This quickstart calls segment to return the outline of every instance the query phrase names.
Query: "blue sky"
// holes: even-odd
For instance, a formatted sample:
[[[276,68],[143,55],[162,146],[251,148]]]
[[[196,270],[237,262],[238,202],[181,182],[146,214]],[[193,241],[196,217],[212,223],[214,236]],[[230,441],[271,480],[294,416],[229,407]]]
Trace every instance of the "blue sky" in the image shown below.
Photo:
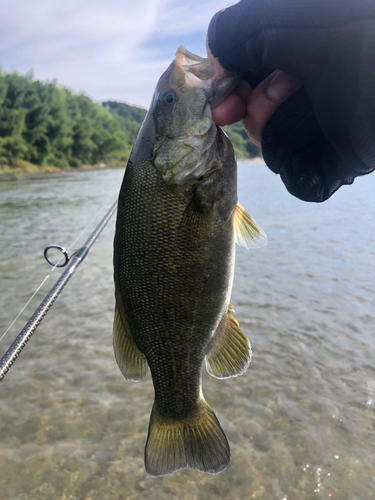
[[[33,68],[35,78],[43,80],[57,79],[59,84],[70,87],[75,92],[82,91],[95,100],[117,100],[148,107],[158,78],[170,63],[178,46],[185,45],[187,49],[200,55],[205,56],[205,38],[208,24],[215,12],[236,2],[216,0],[34,0],[0,0],[0,67],[6,71],[14,69],[23,74]]]

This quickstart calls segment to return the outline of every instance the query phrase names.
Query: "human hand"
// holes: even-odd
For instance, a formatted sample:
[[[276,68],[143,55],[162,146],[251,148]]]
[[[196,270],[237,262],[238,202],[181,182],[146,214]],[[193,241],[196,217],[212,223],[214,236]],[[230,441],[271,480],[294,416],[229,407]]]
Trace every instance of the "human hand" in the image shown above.
[[[276,70],[258,85],[253,90],[247,82],[242,81],[230,95],[220,104],[212,110],[212,115],[215,122],[218,126],[229,125],[242,120],[246,131],[251,140],[256,146],[261,147],[261,140],[263,131],[268,121],[280,105],[292,94],[301,87],[301,82],[293,76],[278,70]],[[213,58],[207,43],[207,57]]]

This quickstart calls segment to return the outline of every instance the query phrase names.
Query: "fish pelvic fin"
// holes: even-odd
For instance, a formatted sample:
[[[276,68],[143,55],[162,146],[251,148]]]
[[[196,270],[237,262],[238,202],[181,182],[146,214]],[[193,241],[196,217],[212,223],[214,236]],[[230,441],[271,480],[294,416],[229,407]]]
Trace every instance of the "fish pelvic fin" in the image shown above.
[[[128,324],[125,318],[120,313],[118,306],[116,302],[113,330],[113,340],[115,357],[118,365],[122,373],[127,380],[138,381],[142,379],[147,374],[148,367],[145,355],[138,348],[133,338]]]
[[[217,474],[227,468],[230,463],[230,448],[226,437],[215,414],[203,397],[195,414],[187,419],[175,420],[161,416],[155,403],[151,414],[148,437],[145,450],[145,464],[146,472],[152,476],[163,476],[184,468],[196,469],[212,474]]]
[[[237,321],[231,313],[235,311],[233,307],[230,303],[227,312],[223,317],[220,323],[211,348],[206,357],[206,368],[209,374],[216,378],[222,379],[239,376],[245,373],[251,361],[252,353],[250,342],[241,330]]]
[[[237,244],[246,248],[258,248],[267,245],[267,237],[265,232],[258,226],[256,222],[241,205],[237,202],[233,215],[233,220],[236,237],[236,242]]]

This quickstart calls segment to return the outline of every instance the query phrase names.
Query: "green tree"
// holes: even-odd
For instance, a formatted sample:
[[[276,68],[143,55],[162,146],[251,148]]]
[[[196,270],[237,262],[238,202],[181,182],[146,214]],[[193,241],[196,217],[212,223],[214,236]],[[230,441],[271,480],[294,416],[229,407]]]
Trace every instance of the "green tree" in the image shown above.
[[[16,72],[6,73],[0,69],[0,164],[14,165],[21,160],[40,165],[52,165],[60,167],[77,167],[83,164],[107,163],[115,165],[126,164],[140,127],[146,113],[145,109],[114,101],[108,101],[99,105],[83,94],[75,94],[69,89],[58,86],[56,80],[45,82],[35,80],[32,71],[23,76]],[[240,124],[225,128],[233,143],[238,157],[251,157],[259,155],[259,150],[249,141],[243,128]]]

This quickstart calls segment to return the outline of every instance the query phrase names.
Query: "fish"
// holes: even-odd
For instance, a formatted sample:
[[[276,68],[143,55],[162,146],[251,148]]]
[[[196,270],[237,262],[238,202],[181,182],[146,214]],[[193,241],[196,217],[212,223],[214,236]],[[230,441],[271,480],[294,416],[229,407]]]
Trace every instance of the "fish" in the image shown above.
[[[217,475],[229,466],[231,454],[227,438],[214,412],[204,398],[202,391],[202,368],[204,364],[210,376],[223,379],[240,375],[247,370],[252,356],[250,344],[233,315],[234,310],[230,302],[235,260],[235,241],[247,247],[263,246],[268,238],[237,200],[237,165],[232,145],[227,135],[214,123],[211,110],[237,85],[239,77],[222,69],[216,60],[198,57],[180,45],[173,61],[158,81],[150,107],[138,135],[127,165],[120,191],[114,243],[115,310],[113,332],[115,359],[126,380],[140,381],[150,368],[154,389],[154,397],[145,449],[145,470],[152,476],[163,476],[185,467]]]

